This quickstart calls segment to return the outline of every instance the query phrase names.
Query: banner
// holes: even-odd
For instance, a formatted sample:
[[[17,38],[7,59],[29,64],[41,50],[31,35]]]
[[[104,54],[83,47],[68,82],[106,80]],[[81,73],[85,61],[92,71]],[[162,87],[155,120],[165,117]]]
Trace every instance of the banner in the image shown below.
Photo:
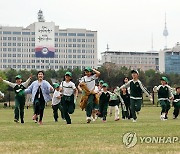
[[[55,52],[54,42],[55,24],[52,22],[36,22],[35,25],[35,55],[36,57],[45,58],[54,58]]]

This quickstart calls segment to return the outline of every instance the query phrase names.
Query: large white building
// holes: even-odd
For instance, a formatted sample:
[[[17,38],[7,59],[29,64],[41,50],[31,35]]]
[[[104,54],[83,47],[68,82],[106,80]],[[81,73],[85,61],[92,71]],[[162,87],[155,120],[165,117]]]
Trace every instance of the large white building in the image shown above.
[[[78,68],[82,69],[87,66],[93,67],[97,68],[97,31],[93,31],[84,29],[62,29],[53,22],[45,22],[43,15],[41,9],[38,13],[38,22],[32,23],[27,28],[22,27],[18,27],[0,26],[0,69],[5,69],[9,68],[18,69],[25,69],[29,70],[34,69],[40,70],[53,69],[57,70],[62,68],[66,69],[68,68],[73,69],[78,67]]]
[[[147,52],[131,52],[113,51],[106,51],[101,53],[102,61],[101,63],[104,64],[102,63],[110,62],[115,64],[120,67],[122,67],[124,66],[128,68],[135,69],[140,69],[144,71],[147,70],[152,69],[157,71],[158,69],[159,71],[159,57],[158,52],[153,51]]]

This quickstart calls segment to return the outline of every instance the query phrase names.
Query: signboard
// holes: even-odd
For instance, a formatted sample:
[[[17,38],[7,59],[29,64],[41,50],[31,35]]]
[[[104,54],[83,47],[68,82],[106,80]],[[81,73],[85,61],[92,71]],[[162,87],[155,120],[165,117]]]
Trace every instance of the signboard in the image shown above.
[[[36,22],[35,25],[35,55],[36,57],[45,58],[54,58],[55,51],[54,42],[54,35],[55,24],[52,22]]]

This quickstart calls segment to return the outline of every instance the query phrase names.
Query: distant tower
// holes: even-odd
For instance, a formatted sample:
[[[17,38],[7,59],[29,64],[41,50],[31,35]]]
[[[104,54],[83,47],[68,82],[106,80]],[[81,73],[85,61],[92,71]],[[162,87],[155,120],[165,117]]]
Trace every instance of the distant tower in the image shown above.
[[[38,22],[45,22],[44,16],[43,15],[43,11],[41,10],[39,10],[38,15]]]
[[[107,43],[107,48],[106,48],[108,52],[109,50],[109,45]]]
[[[163,35],[165,38],[165,50],[167,47],[167,40],[168,32],[166,24],[166,12],[165,15],[165,25],[163,33]]]
[[[154,43],[153,38],[153,34],[152,32],[151,39],[151,51],[155,50],[154,49]]]

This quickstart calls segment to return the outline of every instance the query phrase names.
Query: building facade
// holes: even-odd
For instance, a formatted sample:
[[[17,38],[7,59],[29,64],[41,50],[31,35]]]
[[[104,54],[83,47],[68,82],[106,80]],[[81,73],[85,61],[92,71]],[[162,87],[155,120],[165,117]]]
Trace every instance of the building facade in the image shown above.
[[[46,22],[39,13],[42,13],[42,11],[38,13],[38,22],[32,23],[27,28],[21,27],[16,27],[0,26],[0,69],[5,69],[9,68],[18,69],[25,69],[29,70],[34,69],[40,70],[53,69],[58,70],[62,68],[67,69],[73,69],[78,68],[82,69],[87,66],[95,68],[97,67],[97,31],[93,31],[84,29],[74,29],[70,28],[66,29],[60,29],[58,25],[57,27],[54,22]],[[39,56],[39,51],[43,52]],[[48,55],[51,50],[51,56]],[[42,46],[42,50],[40,49]]]
[[[167,48],[163,50],[160,50],[159,55],[160,72],[163,73],[167,73],[167,74],[171,73],[175,73],[180,74],[180,46],[179,41],[175,46],[175,47],[167,49]]]
[[[124,66],[128,68],[135,69],[140,69],[144,71],[151,69],[158,71],[159,69],[159,59],[158,52],[131,52],[113,51],[106,51],[101,53],[102,59],[102,64],[108,62],[114,63],[115,64],[119,66],[119,67],[123,67]]]

